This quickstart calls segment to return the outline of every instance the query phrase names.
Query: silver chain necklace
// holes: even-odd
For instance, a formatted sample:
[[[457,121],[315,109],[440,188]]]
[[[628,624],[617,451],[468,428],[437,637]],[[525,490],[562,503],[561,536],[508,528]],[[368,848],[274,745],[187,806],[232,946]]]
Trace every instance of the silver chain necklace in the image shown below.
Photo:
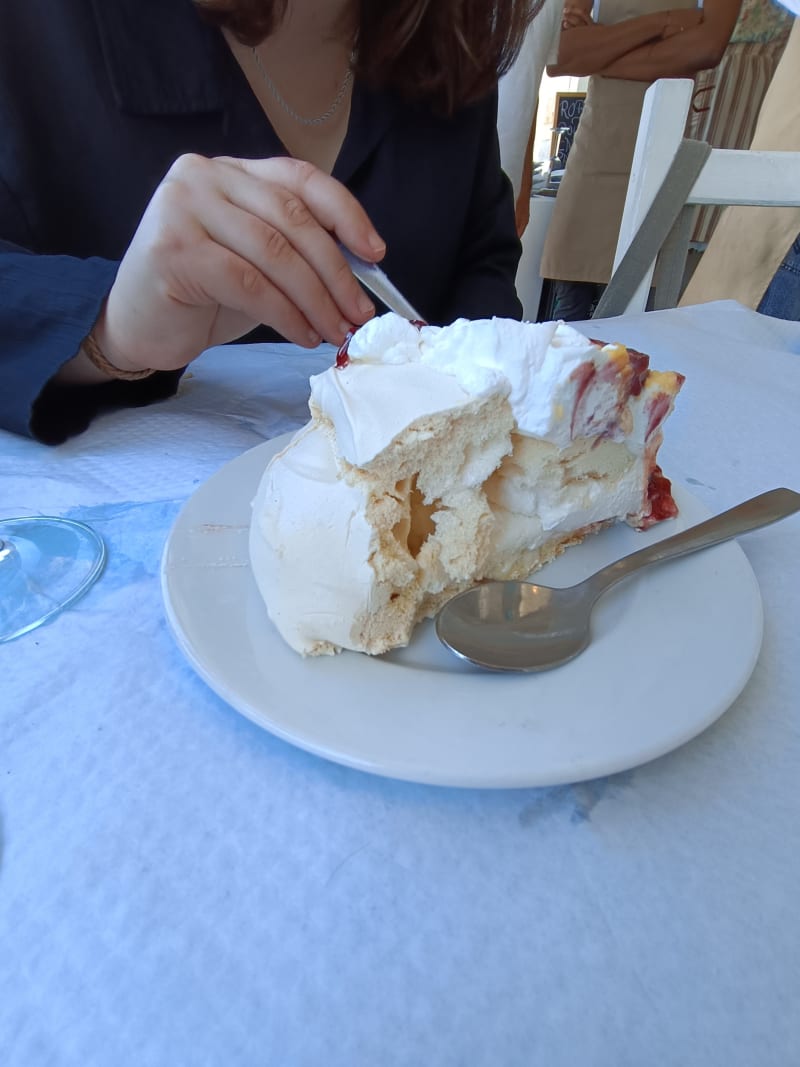
[[[251,48],[252,53],[259,72],[275,100],[292,120],[305,127],[314,127],[322,125],[329,121],[342,105],[353,79],[353,73],[352,66],[355,61],[355,52],[351,53],[346,73],[329,108],[321,115],[309,118],[301,115],[292,108],[280,92],[265,69],[255,48]]]

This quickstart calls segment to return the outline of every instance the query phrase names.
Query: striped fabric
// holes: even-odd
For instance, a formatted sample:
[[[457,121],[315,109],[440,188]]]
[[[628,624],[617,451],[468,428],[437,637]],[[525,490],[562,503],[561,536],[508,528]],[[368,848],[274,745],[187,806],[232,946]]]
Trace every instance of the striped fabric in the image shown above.
[[[718,68],[699,72],[695,79],[695,88],[686,129],[686,136],[710,142],[712,147],[734,149],[749,148],[755,128],[761,104],[785,45],[788,34],[788,26],[786,33],[768,43],[736,43],[728,46]],[[706,245],[723,209],[707,206],[698,209],[692,239],[695,244]]]

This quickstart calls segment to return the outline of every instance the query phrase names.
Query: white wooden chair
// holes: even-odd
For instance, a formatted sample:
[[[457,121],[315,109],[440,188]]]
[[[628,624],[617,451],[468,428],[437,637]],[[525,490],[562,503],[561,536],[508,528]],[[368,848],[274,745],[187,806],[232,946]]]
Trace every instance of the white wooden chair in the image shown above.
[[[595,318],[644,310],[652,282],[658,253],[663,248],[656,285],[656,307],[672,307],[678,300],[689,240],[693,213],[684,207],[702,204],[725,205],[800,206],[800,152],[785,152],[712,149],[700,143],[682,139],[694,84],[688,79],[660,79],[648,88],[645,96],[611,280],[595,312]],[[684,164],[693,157],[680,176],[680,156],[683,151]],[[675,191],[683,183],[683,195]]]

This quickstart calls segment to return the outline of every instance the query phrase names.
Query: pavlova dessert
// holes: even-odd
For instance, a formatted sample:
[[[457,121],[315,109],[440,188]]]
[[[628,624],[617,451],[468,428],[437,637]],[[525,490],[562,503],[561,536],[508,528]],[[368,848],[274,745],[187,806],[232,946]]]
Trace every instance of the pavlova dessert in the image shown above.
[[[316,655],[350,649],[375,654],[407,644],[418,621],[435,614],[449,597],[483,579],[524,578],[589,533],[620,520],[640,529],[676,513],[669,486],[656,463],[663,427],[683,380],[679,373],[650,371],[648,357],[623,346],[592,341],[564,323],[529,324],[508,320],[457,321],[448,327],[418,325],[388,313],[359,328],[330,369],[311,379],[310,420],[267,466],[254,501],[250,534],[251,568],[272,620],[285,640],[301,654]]]

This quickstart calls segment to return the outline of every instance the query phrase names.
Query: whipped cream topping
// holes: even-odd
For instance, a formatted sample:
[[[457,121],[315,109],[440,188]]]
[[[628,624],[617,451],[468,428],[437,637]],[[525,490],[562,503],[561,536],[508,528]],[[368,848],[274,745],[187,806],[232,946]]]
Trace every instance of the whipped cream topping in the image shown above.
[[[343,457],[359,466],[376,456],[411,420],[410,416],[445,410],[494,392],[508,397],[519,433],[566,447],[576,436],[615,435],[619,407],[629,398],[619,394],[625,383],[611,366],[625,350],[615,345],[598,346],[569,325],[554,322],[535,324],[495,318],[475,321],[460,319],[447,327],[417,326],[391,312],[372,320],[356,331],[348,346],[349,366],[331,369],[311,379],[312,406],[332,421]],[[580,418],[580,405],[593,416],[590,424]],[[377,366],[383,368],[383,375],[374,374]],[[369,375],[358,369],[370,367]]]
[[[383,451],[390,443],[412,423],[425,417],[460,408],[474,399],[455,378],[419,363],[352,362],[342,369],[334,368],[311,378],[311,408],[326,416],[334,426],[339,454],[353,466],[364,467]]]

